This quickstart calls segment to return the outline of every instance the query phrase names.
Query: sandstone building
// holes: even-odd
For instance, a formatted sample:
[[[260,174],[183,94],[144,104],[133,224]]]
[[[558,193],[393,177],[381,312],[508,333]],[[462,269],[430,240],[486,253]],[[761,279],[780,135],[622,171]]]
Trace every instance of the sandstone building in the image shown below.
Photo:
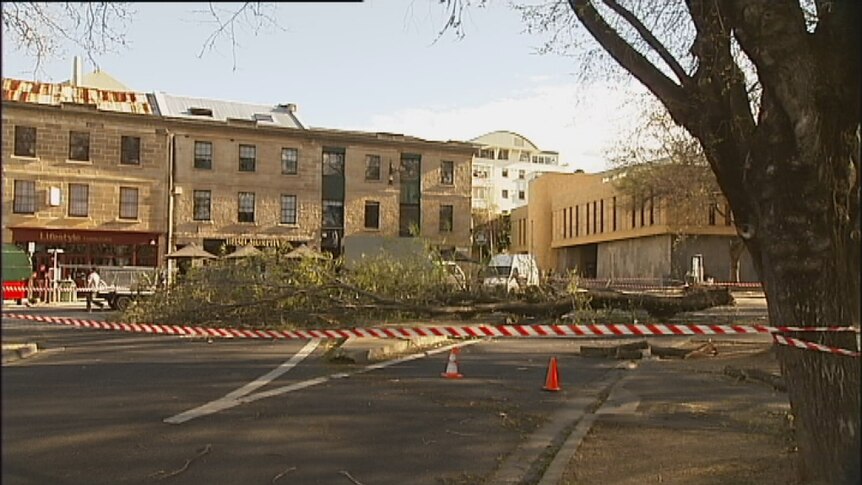
[[[345,235],[360,234],[426,238],[433,247],[467,250],[470,245],[471,143],[437,142],[396,134],[307,128],[297,119],[295,105],[264,106],[176,96],[161,93],[149,94],[3,79],[2,94],[3,239],[25,247],[34,242],[34,264],[50,263],[49,249],[61,249],[60,264],[162,266],[166,254],[193,242],[216,254],[249,244],[262,248],[304,244],[339,255]]]

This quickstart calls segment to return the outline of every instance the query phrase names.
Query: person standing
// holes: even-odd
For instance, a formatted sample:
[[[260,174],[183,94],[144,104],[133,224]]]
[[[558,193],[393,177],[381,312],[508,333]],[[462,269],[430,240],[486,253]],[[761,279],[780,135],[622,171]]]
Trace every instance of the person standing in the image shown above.
[[[98,273],[97,268],[93,267],[87,277],[86,307],[88,312],[92,312],[92,305],[94,302],[98,305],[100,309],[104,309],[104,303],[100,301],[95,301],[96,293],[103,285],[102,280]]]

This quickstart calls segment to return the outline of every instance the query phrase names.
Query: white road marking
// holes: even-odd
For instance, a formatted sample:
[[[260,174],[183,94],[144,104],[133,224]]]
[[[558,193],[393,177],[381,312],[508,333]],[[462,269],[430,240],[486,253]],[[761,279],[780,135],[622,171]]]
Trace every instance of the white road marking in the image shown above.
[[[164,420],[164,422],[172,424],[179,424],[188,421],[197,417],[214,413],[233,407],[238,404],[237,399],[248,394],[270,382],[290,370],[314,351],[320,345],[321,339],[313,339],[307,343],[304,347],[287,361],[271,371],[238,389],[233,391],[221,398],[198,407],[184,412]]]
[[[238,392],[246,388],[272,374],[272,372],[220,399],[169,418],[162,421],[169,424],[180,424],[199,417],[211,414],[265,398],[273,397],[322,384],[333,379],[341,379],[402,363],[445,352],[457,347],[462,347],[479,343],[485,340],[473,340],[453,344],[429,351],[425,351],[396,359],[369,365],[352,373],[336,373],[299,382],[285,386],[249,395],[243,395]],[[229,399],[230,395],[236,396]],[[259,388],[262,384],[253,388]]]

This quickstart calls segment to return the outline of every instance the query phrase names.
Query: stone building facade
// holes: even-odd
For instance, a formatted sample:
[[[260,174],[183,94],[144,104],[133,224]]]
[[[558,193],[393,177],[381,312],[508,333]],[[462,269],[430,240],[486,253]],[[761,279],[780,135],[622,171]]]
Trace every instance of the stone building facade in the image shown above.
[[[130,265],[157,266],[164,255],[167,229],[168,136],[145,94],[128,92],[110,92],[64,85],[35,83],[6,79],[2,83],[2,130],[3,206],[2,239],[33,250],[34,267],[51,267],[54,255],[48,250],[61,249],[60,262],[67,265]]]
[[[51,264],[49,249],[62,249],[60,265],[114,265],[163,266],[166,254],[193,242],[216,254],[250,244],[260,248],[304,245],[340,254],[346,234],[425,237],[431,245],[464,250],[470,246],[470,163],[474,147],[469,143],[428,141],[404,135],[306,128],[296,119],[294,105],[263,106],[164,95],[123,92],[3,79],[3,241],[26,246],[35,243],[35,264]]]

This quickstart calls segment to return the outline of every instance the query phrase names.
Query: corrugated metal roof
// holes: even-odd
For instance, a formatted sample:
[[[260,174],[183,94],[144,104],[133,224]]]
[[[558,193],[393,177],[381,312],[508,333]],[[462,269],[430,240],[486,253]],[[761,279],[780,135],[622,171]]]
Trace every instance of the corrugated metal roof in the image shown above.
[[[295,115],[285,106],[271,106],[216,100],[212,99],[196,98],[170,95],[162,92],[156,92],[155,97],[159,112],[162,116],[201,120],[213,120],[217,121],[240,120],[255,122],[260,126],[275,126],[304,129],[304,127]],[[209,111],[212,115],[198,114],[192,114],[192,111],[201,112]]]
[[[153,114],[153,108],[148,100],[147,95],[143,93],[102,90],[90,88],[50,83],[35,82],[4,78],[2,82],[2,100],[7,101],[16,101],[36,104],[57,105],[64,103],[73,103],[93,105],[99,110],[142,114]]]

